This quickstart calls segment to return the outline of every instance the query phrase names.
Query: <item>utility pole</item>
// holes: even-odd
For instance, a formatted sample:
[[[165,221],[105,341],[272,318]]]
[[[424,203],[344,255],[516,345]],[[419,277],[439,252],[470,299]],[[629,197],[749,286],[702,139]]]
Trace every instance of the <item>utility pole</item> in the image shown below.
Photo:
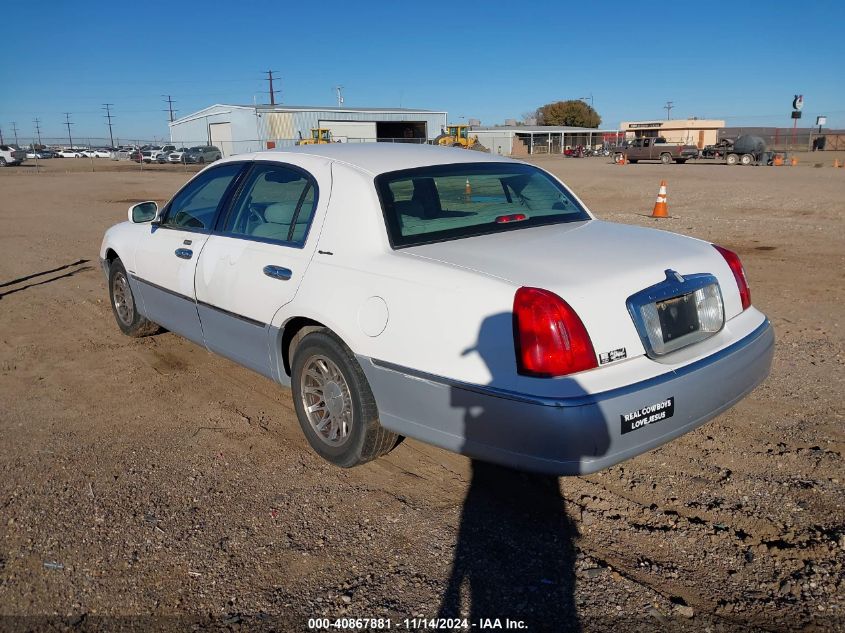
[[[33,122],[34,122],[38,141],[38,145],[40,146],[42,145],[40,133],[40,122],[39,118],[35,118]]]
[[[68,130],[69,148],[72,149],[73,145],[71,133],[71,126],[74,125],[69,119],[70,113],[64,113],[66,118],[65,124]]]
[[[335,88],[337,96],[337,101],[338,107],[343,107],[344,101],[344,99],[342,93],[344,86],[339,85],[335,87]],[[401,101],[401,96],[400,98],[400,103]]]
[[[267,72],[269,84],[269,89],[270,105],[276,105],[275,97],[275,93],[279,91],[274,90],[273,85],[273,79],[274,81],[273,73],[277,71],[269,70],[265,72]]]
[[[16,122],[12,122],[13,132],[15,140],[15,145],[18,145],[18,138],[17,131]]]
[[[174,113],[173,104],[175,103],[172,99],[170,95],[162,95],[162,97],[165,97],[164,101],[168,104],[168,108],[169,114],[169,121],[172,123],[174,120]]]
[[[2,128],[0,128],[0,144],[4,144],[3,136],[2,133]]]
[[[112,126],[112,116],[110,112],[110,107],[113,107],[114,104],[107,103],[102,105],[106,112],[105,118],[107,118],[110,137],[110,148],[114,148],[114,144]]]
[[[674,107],[673,102],[671,101],[667,101],[665,106],[662,108],[667,110],[667,120],[670,120],[671,116],[670,115],[671,111]]]
[[[593,95],[591,92],[590,95],[587,97],[581,97],[580,100],[585,101],[589,99],[591,108],[594,108],[593,99]]]

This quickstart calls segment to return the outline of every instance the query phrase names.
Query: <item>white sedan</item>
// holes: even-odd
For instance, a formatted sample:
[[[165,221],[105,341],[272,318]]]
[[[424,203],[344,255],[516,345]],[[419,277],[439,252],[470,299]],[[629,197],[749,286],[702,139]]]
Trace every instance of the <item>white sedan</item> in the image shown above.
[[[351,467],[389,452],[404,435],[488,461],[553,474],[586,474],[635,456],[694,429],[739,401],[769,374],[775,339],[768,319],[752,306],[743,267],[735,253],[706,242],[670,233],[599,221],[561,181],[539,168],[521,162],[457,149],[427,146],[331,144],[235,156],[202,170],[161,209],[152,201],[131,206],[128,220],[106,231],[100,254],[118,327],[131,337],[152,334],[162,326],[290,388],[301,429],[316,452],[338,466]]]
[[[112,151],[107,149],[101,148],[96,148],[94,149],[85,150],[81,153],[86,157],[93,158],[112,158]]]
[[[58,157],[63,158],[80,158],[84,156],[81,150],[66,149],[62,149],[57,152]]]

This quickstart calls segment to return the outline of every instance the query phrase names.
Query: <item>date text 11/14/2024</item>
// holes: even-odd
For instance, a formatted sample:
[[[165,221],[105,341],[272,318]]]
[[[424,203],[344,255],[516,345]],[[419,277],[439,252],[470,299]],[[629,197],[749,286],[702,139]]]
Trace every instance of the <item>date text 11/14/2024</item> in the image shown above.
[[[331,630],[350,631],[373,630],[393,630],[416,631],[424,630],[447,631],[495,630],[527,630],[528,626],[523,620],[504,618],[481,618],[472,621],[466,618],[407,618],[395,621],[389,618],[365,618],[343,617],[341,618],[308,618],[308,626],[309,630]]]

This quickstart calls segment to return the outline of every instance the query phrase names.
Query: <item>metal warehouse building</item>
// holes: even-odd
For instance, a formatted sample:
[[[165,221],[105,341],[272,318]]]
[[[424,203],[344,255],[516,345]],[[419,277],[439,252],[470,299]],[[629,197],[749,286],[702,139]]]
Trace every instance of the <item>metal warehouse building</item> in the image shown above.
[[[342,142],[414,142],[423,143],[438,136],[447,121],[447,112],[401,108],[362,108],[262,105],[250,106],[217,104],[169,123],[171,141],[178,146],[213,145],[220,148],[224,156],[292,145],[299,140],[309,138],[313,128],[331,129],[334,141]]]

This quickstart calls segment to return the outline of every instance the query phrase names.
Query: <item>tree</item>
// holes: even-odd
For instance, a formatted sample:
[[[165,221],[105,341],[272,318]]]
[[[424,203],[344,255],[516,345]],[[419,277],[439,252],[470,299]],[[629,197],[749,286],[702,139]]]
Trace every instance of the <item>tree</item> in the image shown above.
[[[566,126],[596,128],[601,124],[601,118],[595,110],[585,102],[580,100],[567,100],[550,103],[540,107],[537,111],[537,117],[540,125],[553,126]]]

